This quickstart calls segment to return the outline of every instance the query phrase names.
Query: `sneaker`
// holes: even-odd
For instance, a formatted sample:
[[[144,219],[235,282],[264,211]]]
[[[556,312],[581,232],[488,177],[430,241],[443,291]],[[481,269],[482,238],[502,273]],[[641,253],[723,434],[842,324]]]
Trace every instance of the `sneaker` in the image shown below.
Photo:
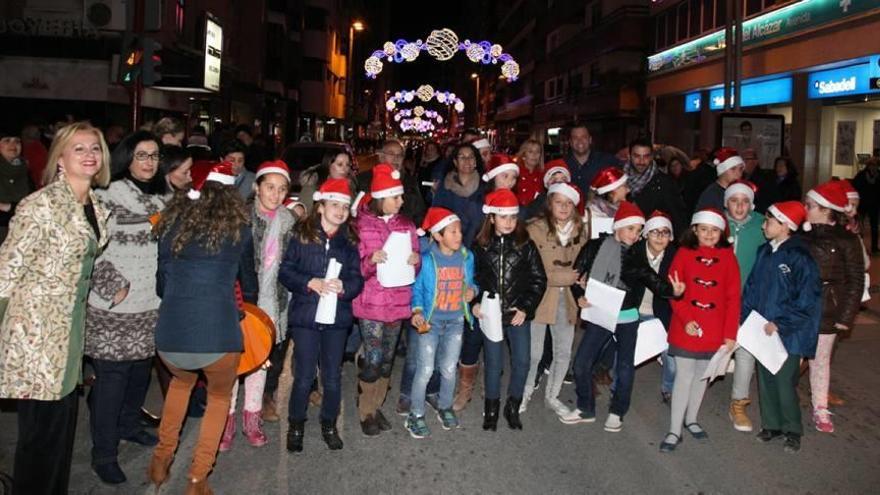
[[[566,406],[557,398],[547,399],[545,397],[545,405],[549,408],[553,410],[557,415],[561,417],[570,414],[571,410]]]
[[[584,412],[577,408],[565,415],[558,417],[562,423],[572,425],[582,423],[590,423],[595,422],[596,418],[594,413],[592,414]]]
[[[438,396],[436,394],[426,395],[426,404],[436,411],[440,411],[439,404]]]
[[[733,424],[735,430],[743,432],[750,432],[754,429],[752,423],[746,412],[746,407],[750,404],[750,400],[746,399],[742,399],[740,400],[732,400],[729,407],[729,417]]]
[[[796,434],[786,433],[784,441],[784,449],[785,453],[794,454],[800,451],[800,436]]]
[[[816,430],[821,432],[830,433],[834,433],[834,426],[831,417],[832,413],[826,408],[814,409],[813,420]]]
[[[424,416],[420,417],[414,417],[413,415],[409,415],[405,423],[405,427],[411,436],[416,439],[421,439],[430,436],[430,431],[426,423]]]
[[[411,408],[411,400],[407,397],[401,395],[398,401],[396,408],[396,412],[397,414],[405,417],[409,415]]]
[[[608,416],[604,425],[604,430],[610,432],[619,432],[622,430],[623,426],[622,418],[618,415],[611,412]]]
[[[565,376],[563,382],[565,384],[570,384],[574,383],[574,375],[572,372],[568,372]]]
[[[447,409],[445,410],[441,410],[437,412],[437,417],[441,422],[443,430],[448,430],[460,428],[460,422],[455,412],[451,409]]]

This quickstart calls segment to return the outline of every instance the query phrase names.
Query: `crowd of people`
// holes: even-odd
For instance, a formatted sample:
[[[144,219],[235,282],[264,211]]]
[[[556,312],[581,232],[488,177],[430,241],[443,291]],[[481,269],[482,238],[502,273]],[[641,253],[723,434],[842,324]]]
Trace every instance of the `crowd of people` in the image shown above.
[[[120,440],[154,448],[147,477],[158,487],[168,478],[186,415],[203,416],[188,474],[188,494],[212,493],[207,480],[218,454],[233,449],[239,408],[242,434],[253,448],[269,443],[263,423],[280,421],[276,398],[288,348],[292,346],[293,383],[287,410],[287,451],[302,453],[310,403],[319,405],[320,434],[331,451],[344,448],[337,425],[342,397],[342,367],[346,353],[356,353],[358,421],[362,434],[372,438],[394,428],[385,413],[403,415],[406,432],[416,440],[430,436],[433,423],[445,430],[459,429],[461,412],[470,406],[483,362],[482,430],[496,431],[501,416],[511,431],[524,429],[523,416],[541,385],[547,410],[567,426],[597,421],[596,383],[609,371],[612,391],[604,431],[621,432],[633,397],[636,347],[642,322],[657,318],[668,334],[668,349],[662,353],[661,401],[669,406],[670,425],[658,448],[667,454],[677,449],[685,432],[698,442],[709,438],[699,419],[710,359],[720,350],[735,353],[729,412],[732,427],[746,433],[755,429],[747,406],[759,401],[761,442],[782,438],[785,452],[799,452],[803,430],[797,380],[809,368],[813,426],[822,433],[835,430],[829,408],[831,356],[837,335],[851,330],[866,289],[869,254],[860,237],[859,211],[867,213],[877,254],[877,160],[852,180],[832,180],[811,188],[802,198],[795,164],[781,156],[770,170],[759,167],[753,153],[723,147],[694,162],[675,152],[663,159],[649,140],[637,139],[616,156],[593,149],[589,127],[578,122],[567,128],[569,148],[563,157],[546,161],[540,141],[525,140],[514,157],[498,152],[478,131],[468,130],[445,148],[424,142],[417,160],[399,140],[384,142],[374,168],[357,174],[347,151],[335,151],[296,178],[284,161],[258,157],[248,128],[214,147],[199,128],[189,134],[175,119],[164,119],[148,130],[141,130],[108,143],[102,131],[83,121],[57,128],[45,153],[23,154],[22,134],[0,135],[0,222],[0,397],[18,400],[18,426],[14,479],[16,494],[64,493],[68,485],[84,357],[93,373],[88,399],[92,468],[104,483],[119,484],[128,479],[117,461]],[[762,331],[779,336],[789,356],[775,373],[737,343],[738,327],[753,311],[767,319]],[[243,371],[241,322],[255,305],[276,328],[265,362]],[[612,328],[580,318],[595,303],[589,287],[596,282],[626,292]],[[155,435],[145,423],[142,409],[154,369],[165,401]],[[400,385],[390,382],[400,341],[407,342]],[[564,382],[574,379],[576,402],[571,408],[560,397]],[[756,370],[760,396],[749,396]]]

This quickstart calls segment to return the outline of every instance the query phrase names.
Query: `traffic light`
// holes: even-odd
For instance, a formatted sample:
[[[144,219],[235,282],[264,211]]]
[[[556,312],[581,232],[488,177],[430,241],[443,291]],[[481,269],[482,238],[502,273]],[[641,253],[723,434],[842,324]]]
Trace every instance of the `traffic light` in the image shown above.
[[[141,72],[141,64],[143,56],[143,51],[140,45],[140,41],[137,36],[126,34],[123,39],[122,49],[120,55],[119,78],[119,82],[124,85],[134,85]]]
[[[162,46],[157,40],[148,37],[144,37],[143,41],[142,76],[143,86],[148,87],[154,85],[162,79],[162,76],[159,67],[162,63],[162,59],[160,53]]]

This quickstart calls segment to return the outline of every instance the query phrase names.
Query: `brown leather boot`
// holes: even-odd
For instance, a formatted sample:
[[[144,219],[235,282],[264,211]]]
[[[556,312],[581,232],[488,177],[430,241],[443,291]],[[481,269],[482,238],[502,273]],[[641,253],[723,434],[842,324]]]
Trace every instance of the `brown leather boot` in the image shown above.
[[[206,478],[199,480],[192,478],[190,478],[187,488],[184,495],[213,495],[213,491],[208,484]]]
[[[453,410],[456,412],[462,411],[471,400],[478,369],[478,364],[470,365],[466,365],[460,364],[458,371],[458,388],[453,405]]]
[[[148,476],[150,480],[157,488],[163,484],[167,480],[169,472],[170,464],[172,463],[173,457],[161,458],[154,454],[151,459],[151,462],[148,469]]]
[[[262,419],[266,422],[277,422],[281,419],[277,412],[277,408],[276,403],[274,399],[271,395],[264,395],[263,399],[262,410]]]

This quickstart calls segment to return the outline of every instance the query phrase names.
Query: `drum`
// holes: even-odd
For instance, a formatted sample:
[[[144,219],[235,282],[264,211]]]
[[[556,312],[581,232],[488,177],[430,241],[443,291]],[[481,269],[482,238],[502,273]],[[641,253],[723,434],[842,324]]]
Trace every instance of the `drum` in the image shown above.
[[[246,374],[259,368],[268,358],[275,343],[275,326],[270,317],[257,306],[249,303],[243,303],[242,308],[246,316],[240,323],[242,333],[244,350],[241,356],[237,372],[240,375]]]

